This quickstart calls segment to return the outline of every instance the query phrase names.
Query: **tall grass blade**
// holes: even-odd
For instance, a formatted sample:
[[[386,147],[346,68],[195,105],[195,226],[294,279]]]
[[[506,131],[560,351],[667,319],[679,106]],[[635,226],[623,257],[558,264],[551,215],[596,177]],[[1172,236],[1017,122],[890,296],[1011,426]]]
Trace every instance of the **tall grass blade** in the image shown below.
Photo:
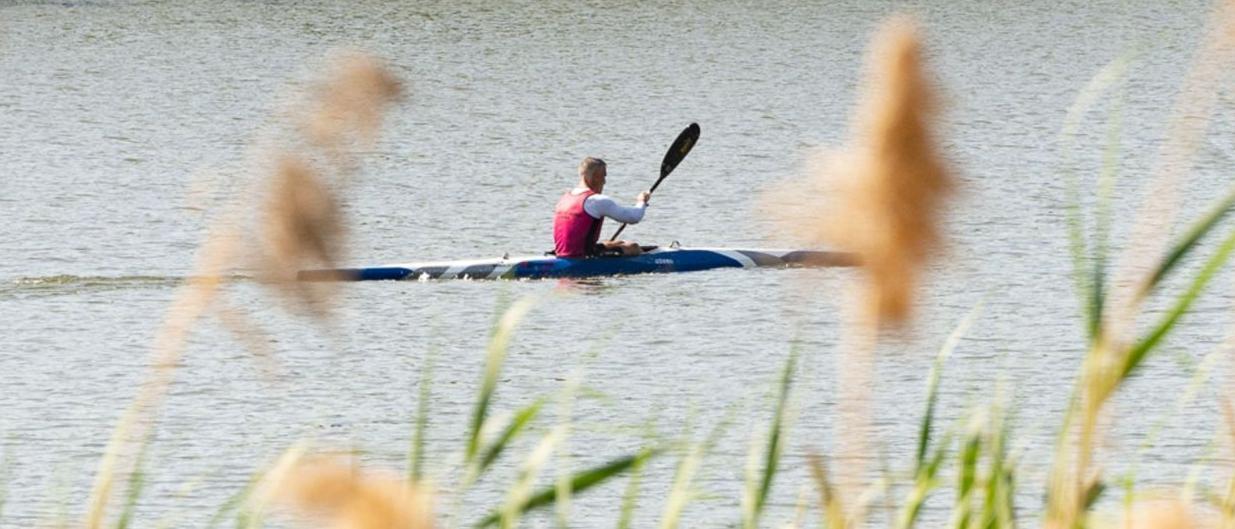
[[[931,491],[938,487],[938,472],[946,458],[951,440],[949,435],[936,447],[934,452],[916,474],[913,488],[910,490],[896,527],[900,529],[909,529],[915,525],[924,504]]]
[[[506,499],[496,512],[502,529],[510,529],[517,526],[520,519],[525,511],[524,506],[533,495],[533,491],[542,469],[566,435],[565,428],[559,425],[554,427],[545,435],[541,439],[521,465],[518,478],[507,492]]]
[[[209,520],[205,528],[208,529],[213,529],[219,525],[225,518],[238,510],[243,505],[247,502],[257,483],[257,479],[252,479],[244,488],[228,497],[215,512]],[[238,513],[237,527],[243,526],[239,519]]]
[[[960,470],[958,474],[956,505],[953,512],[954,521],[953,527],[957,529],[970,529],[972,520],[972,498],[977,480],[977,469],[982,446],[981,429],[974,427],[966,439],[959,458]]]
[[[560,397],[558,426],[564,432],[563,449],[558,451],[558,465],[555,487],[557,494],[554,505],[555,522],[559,528],[568,529],[574,493],[571,480],[569,475],[573,467],[573,462],[568,444],[573,422],[573,406],[582,376],[582,372],[577,372],[567,384],[565,389]]]
[[[823,517],[821,525],[826,529],[845,529],[847,524],[843,505],[830,482],[825,464],[820,456],[812,453],[808,455],[807,459],[812,479],[818,487],[820,495],[820,504]]]
[[[915,460],[915,475],[919,473],[925,463],[930,439],[932,434],[935,411],[938,397],[938,391],[943,365],[955,350],[983,309],[985,304],[985,298],[976,304],[964,318],[960,321],[947,338],[937,355],[928,378],[928,384],[926,400],[927,404],[919,430]]]
[[[1094,481],[1085,489],[1082,504],[1082,512],[1089,512],[1099,499],[1100,500],[1107,488],[1106,484],[1101,481]]]
[[[1124,91],[1120,90],[1120,96],[1116,101],[1108,129],[1108,133],[1102,168],[1098,180],[1099,190],[1094,223],[1092,276],[1090,280],[1091,290],[1089,310],[1090,336],[1097,336],[1101,331],[1101,324],[1105,308],[1106,295],[1105,291],[1108,261],[1111,199],[1118,168],[1120,137],[1122,126]]]
[[[408,481],[412,484],[422,482],[424,474],[424,460],[425,442],[429,419],[429,404],[431,397],[431,389],[433,365],[432,355],[429,355],[422,369],[415,422],[413,429],[413,436],[408,456],[409,464]]]
[[[286,449],[271,466],[257,475],[250,484],[247,493],[243,495],[243,501],[236,515],[236,529],[259,529],[264,526],[267,509],[275,500],[284,484],[288,483],[293,473],[304,460],[309,450],[309,443],[301,441]]]
[[[582,492],[621,474],[639,465],[659,452],[655,450],[643,450],[636,454],[616,459],[600,466],[578,472],[571,477],[571,490],[575,492]],[[551,486],[532,495],[516,507],[520,515],[541,507],[551,505],[557,499],[557,486]],[[500,510],[494,512],[476,524],[478,528],[496,525],[506,515]]]
[[[1201,240],[1224,218],[1235,208],[1235,189],[1233,189],[1206,215],[1198,220],[1179,241],[1174,244],[1166,256],[1160,263],[1148,280],[1142,287],[1141,296],[1146,296],[1169,275],[1186,255],[1196,247]]]
[[[700,442],[690,445],[676,468],[672,486],[666,500],[659,525],[659,529],[676,529],[680,520],[681,513],[692,498],[692,487],[694,476],[702,462],[703,458],[715,445],[728,424],[729,418],[717,424],[707,438]]]
[[[478,454],[480,447],[480,437],[504,362],[509,344],[516,326],[538,302],[532,298],[524,298],[514,303],[502,316],[497,323],[487,349],[486,361],[480,389],[474,409],[465,455],[465,462],[471,464]]]
[[[148,434],[143,440],[133,467],[128,478],[125,503],[116,524],[116,529],[127,529],[131,523],[137,504],[144,490],[145,482],[144,467],[152,437]]]
[[[981,485],[984,493],[982,510],[977,527],[984,529],[1011,528],[1015,526],[1015,511],[1014,507],[1015,477],[1007,452],[1008,425],[1001,409],[997,409],[992,414],[989,436],[986,445],[989,456],[989,470],[984,481]]]
[[[514,416],[498,438],[493,443],[489,445],[480,459],[475,472],[479,476],[498,458],[509,445],[539,413],[545,401],[542,397],[521,410]]]
[[[920,425],[915,454],[914,485],[910,491],[897,523],[897,527],[907,529],[915,524],[928,495],[938,486],[937,476],[940,468],[946,459],[950,437],[945,437],[935,448],[933,454],[929,448],[934,428],[934,418],[938,400],[938,392],[943,365],[952,354],[984,308],[985,298],[977,303],[956,326],[945,341],[937,355],[928,378],[926,408]]]
[[[925,464],[934,422],[934,417],[938,396],[938,389],[942,367],[944,349],[934,362],[928,380],[928,388],[926,402],[926,409],[920,426],[915,457],[915,475],[919,474]]]
[[[706,450],[701,442],[691,446],[676,467],[673,482],[662,513],[659,529],[677,529],[681,514],[692,495],[691,486],[693,482],[694,475],[697,471]]]
[[[782,373],[778,391],[777,404],[768,433],[768,440],[764,452],[762,477],[755,495],[745,514],[744,527],[752,529],[758,526],[760,517],[765,506],[775,477],[779,469],[779,461],[783,449],[782,442],[786,409],[793,378],[796,370],[797,354],[796,346],[791,352]]]
[[[1235,230],[1222,243],[1215,254],[1208,260],[1184,294],[1179,297],[1173,307],[1152,332],[1138,342],[1128,353],[1119,380],[1125,379],[1133,373],[1146,357],[1174,327],[1180,318],[1184,315],[1212,278],[1226,264],[1235,248]]]
[[[1131,60],[1131,55],[1124,55],[1110,62],[1095,74],[1081,91],[1068,110],[1063,129],[1061,133],[1067,194],[1067,215],[1069,247],[1073,265],[1073,277],[1086,321],[1086,328],[1091,339],[1095,339],[1101,322],[1101,304],[1094,302],[1103,298],[1100,285],[1094,283],[1096,277],[1105,275],[1087,273],[1088,246],[1085,240],[1085,224],[1083,218],[1080,180],[1070,166],[1076,135],[1084,115],[1099,99],[1103,92],[1123,78]],[[1104,270],[1104,263],[1099,263],[1094,270]]]
[[[628,485],[623,495],[619,518],[617,525],[617,529],[629,529],[633,515],[634,508],[637,502],[641,482],[642,474],[647,458],[650,457],[650,450],[645,449],[640,458],[636,459],[635,464],[631,467]]]

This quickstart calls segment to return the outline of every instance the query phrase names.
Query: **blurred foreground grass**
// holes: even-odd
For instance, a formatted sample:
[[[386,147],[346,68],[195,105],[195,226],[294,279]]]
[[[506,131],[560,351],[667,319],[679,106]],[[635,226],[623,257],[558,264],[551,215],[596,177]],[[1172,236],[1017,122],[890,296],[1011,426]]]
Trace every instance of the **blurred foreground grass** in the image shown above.
[[[837,338],[846,366],[835,423],[841,442],[834,454],[803,453],[815,490],[788,526],[857,527],[872,524],[870,513],[877,504],[897,529],[917,526],[930,498],[949,497],[948,525],[960,529],[1008,528],[1031,523],[1063,529],[1114,525],[1110,519],[1129,527],[1235,527],[1235,474],[1225,477],[1226,489],[1202,490],[1193,482],[1155,502],[1136,490],[1134,475],[1124,482],[1123,512],[1096,516],[1093,508],[1113,488],[1095,456],[1112,421],[1108,405],[1162,345],[1235,252],[1235,230],[1222,223],[1235,205],[1234,189],[1175,237],[1147,237],[1126,245],[1109,242],[1111,186],[1118,167],[1118,135],[1113,133],[1092,214],[1083,206],[1081,179],[1072,174],[1069,233],[1077,285],[1089,338],[1068,409],[1062,417],[1052,461],[1035,463],[1051,469],[1042,505],[1016,505],[1024,460],[1012,446],[1015,435],[1007,403],[996,392],[957,423],[941,428],[936,418],[939,390],[949,354],[982,312],[977,306],[941,346],[926,386],[913,457],[891,470],[873,473],[843,455],[871,451],[872,360],[882,337],[911,322],[912,296],[924,266],[944,239],[939,220],[955,181],[933,135],[934,101],[914,24],[895,18],[876,36],[866,100],[855,116],[853,142],[835,156],[816,177],[839,198],[840,208],[817,207],[795,223],[811,228],[810,237],[863,255],[862,286],[841,307],[852,315],[845,335]],[[710,425],[687,441],[654,441],[589,468],[565,472],[553,464],[571,436],[570,411],[580,390],[581,375],[568,380],[562,390],[499,417],[491,413],[515,326],[543,299],[522,299],[511,304],[494,325],[468,425],[458,442],[463,471],[449,483],[431,483],[425,446],[432,415],[430,366],[425,366],[405,470],[363,470],[353,456],[324,453],[297,443],[216,511],[209,526],[262,527],[273,508],[302,513],[314,524],[347,528],[517,527],[531,511],[552,509],[558,526],[580,525],[569,509],[572,498],[618,478],[628,480],[611,524],[630,528],[635,507],[652,501],[641,496],[643,473],[650,459],[675,458],[674,476],[660,507],[659,528],[692,525],[681,513],[698,495],[696,477],[728,423]],[[259,344],[262,333],[241,308],[229,305],[224,282],[229,263],[244,262],[256,267],[277,304],[331,329],[331,284],[296,282],[287,274],[305,266],[332,266],[346,233],[336,196],[357,164],[355,153],[375,137],[385,108],[399,98],[403,88],[381,63],[365,56],[349,56],[338,61],[308,98],[287,150],[275,153],[257,219],[245,205],[236,206],[203,243],[197,271],[172,306],[157,341],[150,379],[117,427],[101,463],[81,526],[123,529],[144,524],[134,518],[145,491],[144,466],[158,410],[193,325],[205,317],[219,318],[261,361],[275,361]],[[777,383],[773,411],[751,439],[742,493],[731,519],[744,529],[769,526],[764,514],[785,466],[783,454],[792,430],[792,398],[800,352],[790,347]],[[492,482],[495,463],[512,459],[519,470],[496,505],[464,505],[465,492],[483,481]],[[1200,53],[1230,67],[1235,11],[1229,1],[1216,10],[1210,42]],[[1064,127],[1065,141],[1089,106],[1120,79],[1127,60],[1121,57],[1083,90]],[[1150,267],[1126,267],[1132,281],[1113,281],[1108,248],[1119,246],[1149,259]],[[1180,98],[1215,89],[1213,77],[1199,65]],[[1223,395],[1225,429],[1235,441],[1230,395]],[[0,459],[0,518],[4,507],[7,458]],[[1160,312],[1144,309],[1150,299],[1161,299],[1168,308]],[[543,418],[550,405],[564,411],[555,422]],[[1170,277],[1182,282],[1178,293],[1162,288]],[[1201,263],[1195,271],[1181,266],[1191,259]]]

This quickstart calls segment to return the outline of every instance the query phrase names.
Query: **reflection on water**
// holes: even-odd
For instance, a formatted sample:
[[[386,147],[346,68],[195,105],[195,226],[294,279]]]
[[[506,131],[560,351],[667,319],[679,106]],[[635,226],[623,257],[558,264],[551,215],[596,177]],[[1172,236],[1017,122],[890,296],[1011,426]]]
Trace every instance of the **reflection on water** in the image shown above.
[[[605,278],[563,278],[555,281],[555,292],[566,294],[597,295],[602,295],[614,288],[611,282],[606,282]]]

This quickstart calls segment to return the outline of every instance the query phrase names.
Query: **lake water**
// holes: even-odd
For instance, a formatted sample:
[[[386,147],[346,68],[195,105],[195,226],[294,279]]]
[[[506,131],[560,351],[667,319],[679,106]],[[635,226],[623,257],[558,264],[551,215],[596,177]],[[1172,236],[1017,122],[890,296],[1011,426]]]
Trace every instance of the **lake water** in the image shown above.
[[[278,124],[291,96],[333,50],[360,49],[381,56],[408,85],[408,98],[393,112],[349,193],[349,261],[357,264],[495,256],[548,249],[552,207],[584,155],[609,161],[609,193],[626,199],[650,185],[672,137],[692,120],[703,127],[699,145],[658,191],[645,221],[625,234],[647,243],[742,247],[793,247],[799,243],[759,213],[759,194],[798,176],[813,150],[845,142],[869,34],[890,13],[915,13],[925,30],[929,62],[945,97],[944,146],[963,188],[949,215],[950,249],[922,290],[911,339],[885,344],[875,366],[873,459],[903,470],[911,460],[929,364],[952,327],[983,299],[984,310],[945,368],[941,410],[943,426],[988,401],[1002,379],[1016,411],[1015,441],[1022,460],[1022,516],[1035,519],[1053,438],[1086,342],[1069,271],[1061,132],[1067,110],[1095,73],[1118,57],[1132,58],[1122,93],[1103,97],[1079,130],[1075,166],[1089,184],[1100,167],[1110,115],[1121,115],[1115,236],[1125,236],[1168,129],[1176,99],[1205,33],[1208,3],[1151,1],[995,2],[506,2],[119,2],[115,1],[4,2],[0,15],[0,436],[9,463],[1,526],[27,527],[81,514],[103,446],[147,371],[151,339],[193,258],[210,216],[190,190],[224,186],[249,168],[255,142]],[[765,525],[788,522],[808,481],[803,454],[833,450],[842,294],[851,270],[746,270],[609,278],[572,286],[553,281],[354,284],[341,289],[341,316],[333,336],[276,309],[255,285],[241,281],[234,297],[270,333],[278,370],[266,376],[246,348],[211,320],[198,328],[160,417],[137,526],[200,526],[260,468],[300,439],[335,449],[359,449],[373,468],[403,469],[422,367],[433,358],[429,468],[447,486],[455,473],[490,331],[501,308],[526,296],[547,296],[516,332],[497,397],[500,413],[559,390],[578,372],[587,390],[574,406],[574,469],[637,450],[651,432],[667,440],[733,420],[698,478],[702,495],[683,515],[691,527],[735,524],[749,438],[766,430],[775,380],[796,340],[802,354],[786,460]],[[1214,400],[1220,382],[1205,382],[1190,405],[1176,406],[1200,359],[1220,344],[1229,329],[1230,281],[1223,276],[1186,325],[1119,396],[1106,458],[1112,476],[1137,464],[1145,488],[1175,485],[1227,453],[1211,444],[1223,426]],[[1187,216],[1196,216],[1229,187],[1235,124],[1226,81],[1188,176],[1178,186]],[[624,480],[575,499],[574,526],[607,527],[616,523]],[[664,456],[649,467],[634,526],[649,527],[658,519],[677,459]],[[499,500],[529,447],[525,443],[465,500],[466,523]],[[925,515],[938,521],[949,505],[939,499]],[[1151,427],[1160,424],[1157,443],[1141,449]]]

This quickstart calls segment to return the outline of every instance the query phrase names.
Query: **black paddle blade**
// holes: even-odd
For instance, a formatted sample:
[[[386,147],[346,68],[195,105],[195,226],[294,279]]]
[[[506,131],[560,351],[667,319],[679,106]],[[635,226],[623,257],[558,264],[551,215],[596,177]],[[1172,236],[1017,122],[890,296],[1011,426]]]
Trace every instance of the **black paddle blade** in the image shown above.
[[[695,145],[700,135],[700,126],[696,123],[691,123],[687,128],[683,130],[670,147],[666,153],[661,165],[660,178],[662,179],[674,170],[678,164],[682,161]],[[661,180],[658,180],[651,190],[654,190]]]
[[[697,123],[692,123],[682,131],[667,151],[662,161],[660,175],[653,186],[649,189],[649,193],[654,192],[660,184],[676,167],[686,156],[691,150],[699,138],[700,128]],[[609,240],[614,242],[628,224],[623,223]]]

